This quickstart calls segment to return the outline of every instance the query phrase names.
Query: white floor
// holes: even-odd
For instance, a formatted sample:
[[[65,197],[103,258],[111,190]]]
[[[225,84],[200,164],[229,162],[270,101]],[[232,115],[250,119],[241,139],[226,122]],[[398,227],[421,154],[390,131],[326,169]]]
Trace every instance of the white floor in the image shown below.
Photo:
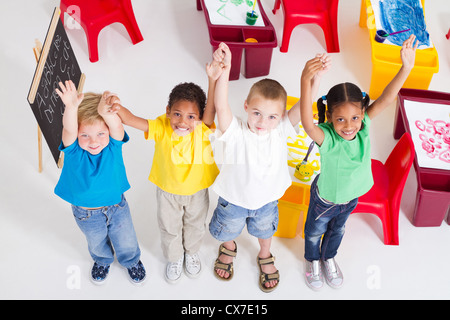
[[[440,227],[418,228],[412,225],[416,188],[415,171],[411,170],[404,192],[399,221],[400,246],[383,245],[381,223],[375,216],[368,214],[352,215],[347,224],[347,231],[337,258],[345,276],[345,285],[337,291],[325,286],[321,292],[313,292],[305,285],[303,261],[304,243],[299,236],[293,239],[274,238],[272,251],[281,274],[281,283],[274,293],[265,294],[258,287],[258,271],[255,260],[258,249],[257,241],[245,232],[237,240],[239,248],[235,266],[235,277],[229,284],[214,278],[212,267],[219,243],[207,233],[201,252],[204,268],[201,277],[195,280],[185,277],[176,285],[167,284],[163,276],[165,262],[162,255],[155,213],[155,186],[147,180],[153,154],[153,143],[144,141],[142,133],[131,128],[127,129],[132,140],[124,146],[124,156],[131,188],[126,194],[131,207],[134,221],[149,279],[145,285],[137,288],[128,281],[124,269],[114,262],[109,281],[103,288],[92,285],[88,278],[91,261],[84,238],[73,219],[69,205],[54,195],[53,190],[60,174],[45,143],[43,149],[44,171],[38,172],[36,122],[26,99],[35,68],[33,49],[35,37],[43,42],[53,9],[60,2],[56,0],[27,0],[19,6],[14,1],[1,1],[0,82],[1,109],[0,144],[2,150],[0,160],[0,299],[250,299],[260,300],[299,299],[449,299],[450,227],[445,221]],[[86,75],[85,91],[110,90],[119,94],[124,104],[143,117],[154,118],[164,113],[169,91],[179,82],[193,81],[207,90],[207,78],[203,69],[212,52],[203,13],[196,10],[195,0],[169,0],[161,1],[133,0],[133,6],[145,41],[133,46],[123,26],[116,24],[103,30],[99,38],[100,62],[89,63],[84,32],[80,29],[69,30],[68,34],[82,70]],[[339,7],[339,30],[341,53],[332,54],[333,67],[321,85],[320,94],[325,94],[332,85],[346,81],[353,82],[368,91],[370,83],[371,58],[368,31],[359,27],[360,0],[341,0]],[[316,25],[305,25],[294,29],[288,53],[280,53],[279,48],[274,49],[269,77],[281,81],[290,96],[299,96],[299,77],[306,60],[325,50],[325,43],[321,30]],[[450,41],[444,37],[450,26],[450,8],[446,0],[427,1],[425,6],[428,29],[439,54],[440,70],[433,78],[429,90],[448,91],[450,78]],[[372,122],[372,157],[384,161],[395,144],[392,134],[395,104]],[[242,76],[230,84],[230,100],[234,113],[243,116],[243,101],[254,79],[247,79]],[[262,0],[264,8],[276,30],[280,45],[283,25],[283,12],[272,15],[273,0]],[[216,204],[217,197],[212,190],[210,215]]]

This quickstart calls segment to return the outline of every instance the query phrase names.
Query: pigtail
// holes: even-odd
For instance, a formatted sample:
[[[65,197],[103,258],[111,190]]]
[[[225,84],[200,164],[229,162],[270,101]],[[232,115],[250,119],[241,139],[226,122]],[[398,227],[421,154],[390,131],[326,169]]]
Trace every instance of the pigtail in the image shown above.
[[[366,111],[370,103],[370,99],[369,95],[365,92],[362,92],[362,104],[363,110],[365,110]]]
[[[317,102],[318,116],[318,124],[323,123],[325,122],[325,118],[326,106],[324,102],[324,99],[326,102],[326,98],[325,100],[324,97],[320,97]]]

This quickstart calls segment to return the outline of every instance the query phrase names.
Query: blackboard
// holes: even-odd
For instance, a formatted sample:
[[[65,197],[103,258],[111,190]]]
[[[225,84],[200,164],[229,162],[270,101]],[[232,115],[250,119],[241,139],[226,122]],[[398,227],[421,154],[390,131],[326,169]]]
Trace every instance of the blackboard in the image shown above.
[[[62,139],[62,118],[65,107],[62,101],[56,93],[55,88],[59,88],[58,83],[68,80],[72,80],[80,92],[84,83],[84,75],[81,71],[64,28],[63,24],[60,19],[60,8],[55,8],[38,63],[35,72],[28,96],[28,101],[49,148],[56,163],[58,163],[60,155],[58,148]]]

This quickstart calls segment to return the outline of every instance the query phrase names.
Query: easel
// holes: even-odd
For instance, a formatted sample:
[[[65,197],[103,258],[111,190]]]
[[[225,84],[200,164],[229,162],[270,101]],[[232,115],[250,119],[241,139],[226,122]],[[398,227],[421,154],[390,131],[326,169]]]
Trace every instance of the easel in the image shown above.
[[[41,173],[43,169],[42,170],[43,165],[42,156],[42,132],[40,128],[39,124],[37,125],[38,147],[38,169],[39,173]],[[35,39],[35,45],[37,45],[33,48],[34,56],[35,54],[36,64],[37,62],[38,64],[42,49],[42,43],[37,39]],[[64,159],[64,153],[61,153],[61,156],[57,164],[58,168],[62,168],[63,167]]]
[[[42,171],[42,132],[40,128],[39,124],[37,125],[38,147],[38,170],[40,174]],[[34,56],[35,54],[36,63],[38,63],[39,59],[42,49],[42,45],[40,41],[36,39],[35,42],[36,46],[33,48]],[[59,164],[58,162],[58,166],[59,168]]]
[[[37,125],[38,147],[38,169],[39,173],[41,173],[43,169],[42,168],[42,162],[43,164],[42,157],[42,132],[40,128],[39,124]],[[35,54],[36,64],[37,62],[38,64],[42,49],[42,44],[37,38],[35,41],[35,47],[33,48],[34,56]],[[78,93],[81,93],[84,85],[85,76],[82,74],[79,85],[77,89]],[[64,154],[62,151],[59,159],[57,164],[58,168],[62,168],[63,167],[64,159]]]

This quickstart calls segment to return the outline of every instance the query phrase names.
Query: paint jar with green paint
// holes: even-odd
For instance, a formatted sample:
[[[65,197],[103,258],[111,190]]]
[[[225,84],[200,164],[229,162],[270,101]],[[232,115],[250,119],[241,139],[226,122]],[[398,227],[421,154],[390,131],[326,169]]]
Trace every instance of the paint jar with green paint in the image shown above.
[[[258,16],[256,12],[255,11],[251,11],[246,13],[246,23],[249,25],[254,25],[256,22],[258,18]]]

